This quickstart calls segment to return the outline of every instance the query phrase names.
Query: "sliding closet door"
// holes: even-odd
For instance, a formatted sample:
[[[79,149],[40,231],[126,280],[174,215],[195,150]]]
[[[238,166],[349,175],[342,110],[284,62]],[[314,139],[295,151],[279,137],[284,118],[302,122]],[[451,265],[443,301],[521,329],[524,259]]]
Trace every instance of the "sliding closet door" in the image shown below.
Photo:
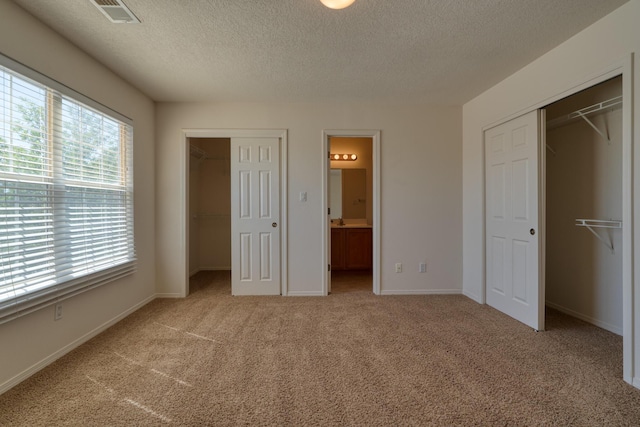
[[[485,171],[486,265],[486,302],[493,307],[537,330],[544,329],[544,289],[541,285],[540,226],[541,219],[538,193],[544,188],[540,183],[540,148],[544,134],[541,130],[542,111],[534,111],[485,131]]]
[[[232,250],[232,295],[277,295],[281,294],[280,269],[280,164],[280,138],[231,138]]]

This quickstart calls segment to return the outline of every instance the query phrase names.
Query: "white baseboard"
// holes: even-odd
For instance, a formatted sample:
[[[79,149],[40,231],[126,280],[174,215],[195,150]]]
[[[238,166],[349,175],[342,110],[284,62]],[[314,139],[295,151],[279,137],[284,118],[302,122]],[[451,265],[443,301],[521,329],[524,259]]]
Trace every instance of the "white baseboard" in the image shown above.
[[[181,293],[158,293],[154,296],[157,298],[186,298],[184,297],[186,296]]]
[[[381,295],[461,295],[463,290],[441,289],[425,289],[423,290],[382,290]]]
[[[599,327],[603,329],[607,330],[618,335],[623,335],[623,331],[622,328],[616,326],[580,313],[549,301],[545,301],[546,306],[554,309]]]
[[[38,362],[0,385],[0,395],[12,388],[76,348],[110,327],[129,315],[155,299],[157,295],[153,295],[121,313],[115,317],[99,326]]]
[[[635,388],[640,389],[640,378],[638,377],[634,377],[632,381],[632,384]]]

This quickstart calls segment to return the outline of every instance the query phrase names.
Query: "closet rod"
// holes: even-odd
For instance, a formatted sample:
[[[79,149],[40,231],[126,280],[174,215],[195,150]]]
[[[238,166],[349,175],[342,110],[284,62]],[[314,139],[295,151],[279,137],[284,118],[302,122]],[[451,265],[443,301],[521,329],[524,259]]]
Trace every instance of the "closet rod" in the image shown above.
[[[592,121],[588,119],[588,116],[605,110],[612,109],[622,105],[622,96],[618,96],[581,109],[564,116],[548,121],[546,125],[547,129],[553,129],[571,121],[579,119],[583,119],[601,136],[608,141],[610,140],[609,136],[600,130]]]
[[[595,228],[622,229],[622,221],[618,220],[607,220],[585,219],[576,219],[576,226],[583,227],[587,228],[591,233],[610,249],[612,253],[615,253],[613,243],[611,240],[607,241],[593,229]]]

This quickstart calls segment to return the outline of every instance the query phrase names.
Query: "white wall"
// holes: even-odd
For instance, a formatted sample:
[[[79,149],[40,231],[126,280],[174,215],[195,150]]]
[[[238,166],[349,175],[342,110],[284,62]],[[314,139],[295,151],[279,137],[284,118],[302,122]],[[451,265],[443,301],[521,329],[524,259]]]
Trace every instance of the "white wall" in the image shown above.
[[[605,240],[613,244],[613,252],[585,228],[575,226],[575,219],[580,218],[609,220],[622,218],[622,109],[617,109],[591,116],[590,120],[602,130],[608,129],[610,141],[604,139],[582,119],[568,122],[557,128],[548,128],[546,143],[553,151],[546,150],[546,299],[548,305],[616,333],[622,334],[622,229],[600,229],[596,230]],[[547,108],[547,120],[551,120],[577,110],[622,95],[621,79],[618,78],[553,104]]]
[[[640,41],[637,24],[640,20],[640,0],[631,1],[474,99],[463,106],[463,286],[464,294],[478,301],[483,301],[484,260],[483,255],[483,214],[484,210],[483,129],[518,113],[523,113],[557,99],[558,95],[569,92],[580,83],[585,82],[640,50]],[[638,82],[640,67],[636,56],[634,70],[634,80]],[[640,199],[638,181],[635,182],[635,208]],[[640,126],[634,126],[634,141],[640,141]],[[634,97],[640,100],[640,86],[636,83]],[[640,370],[640,356],[634,356],[634,365]],[[640,168],[640,160],[636,154],[634,162],[636,168]],[[638,122],[639,110],[634,111],[634,122]],[[633,241],[640,242],[640,235],[636,234]],[[638,266],[639,260],[637,254],[633,264]],[[640,299],[634,302],[640,308]],[[640,331],[640,324],[634,328]],[[640,355],[640,348],[635,353]],[[640,343],[640,338],[634,341]]]
[[[184,192],[184,166],[181,159],[182,129],[211,128],[288,129],[288,237],[288,289],[297,293],[321,292],[323,267],[321,259],[323,214],[321,210],[322,190],[322,170],[327,155],[322,152],[322,129],[381,129],[381,275],[382,289],[392,291],[424,292],[432,290],[459,291],[461,287],[461,180],[460,148],[461,110],[456,107],[429,107],[326,104],[277,104],[204,103],[184,104],[160,103],[157,108],[157,184],[163,195],[157,198],[157,272],[159,292],[180,295],[183,291],[185,278],[184,249],[175,243],[182,240],[182,215],[180,208]],[[393,272],[395,262],[405,262],[405,271],[399,275]],[[418,273],[418,263],[428,261],[428,273]],[[298,202],[298,195],[302,191],[308,192],[308,202]]]
[[[1,1],[0,6],[0,52],[56,80],[133,119],[134,125],[135,234],[138,259],[138,271],[133,275],[64,301],[62,319],[54,322],[53,307],[48,307],[0,326],[0,393],[61,355],[122,314],[153,298],[155,293],[154,174],[154,107],[151,101],[111,72],[9,1]]]

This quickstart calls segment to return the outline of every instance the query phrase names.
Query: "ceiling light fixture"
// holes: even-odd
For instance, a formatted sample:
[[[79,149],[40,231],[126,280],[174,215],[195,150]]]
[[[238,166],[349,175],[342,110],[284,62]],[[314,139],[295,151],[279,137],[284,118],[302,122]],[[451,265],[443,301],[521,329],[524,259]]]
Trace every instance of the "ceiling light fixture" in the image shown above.
[[[349,6],[354,3],[355,0],[319,0],[327,7],[333,9],[343,9]]]

